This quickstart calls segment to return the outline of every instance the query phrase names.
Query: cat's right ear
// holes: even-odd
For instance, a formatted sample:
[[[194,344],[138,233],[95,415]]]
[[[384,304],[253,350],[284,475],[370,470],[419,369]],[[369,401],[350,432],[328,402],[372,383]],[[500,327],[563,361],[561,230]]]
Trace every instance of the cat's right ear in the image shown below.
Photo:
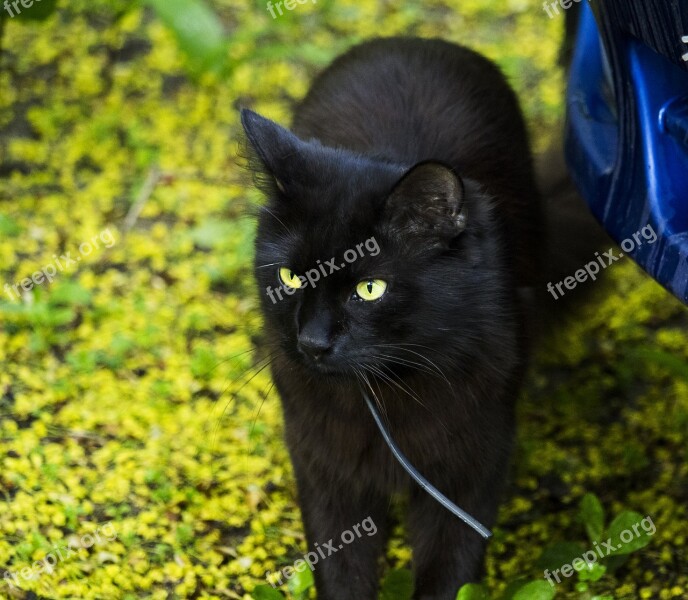
[[[445,165],[434,162],[425,162],[412,167],[400,180],[387,200],[385,208],[387,224],[394,234],[403,237],[411,236],[425,239],[432,245],[446,246],[466,228],[466,218],[464,208],[465,191],[463,181],[452,169]]]
[[[250,167],[257,176],[269,175],[280,192],[285,192],[285,182],[297,181],[303,177],[303,169],[301,163],[306,144],[291,132],[272,121],[248,109],[242,109],[241,114],[241,120],[247,139],[248,143],[246,148]]]

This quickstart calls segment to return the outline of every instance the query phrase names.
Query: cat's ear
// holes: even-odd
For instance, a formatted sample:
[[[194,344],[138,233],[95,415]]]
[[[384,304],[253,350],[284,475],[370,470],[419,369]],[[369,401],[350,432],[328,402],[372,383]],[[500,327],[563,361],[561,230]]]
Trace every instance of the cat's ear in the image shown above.
[[[302,163],[307,145],[290,131],[252,111],[244,108],[241,112],[241,121],[249,143],[248,154],[250,166],[254,172],[265,171],[274,179],[274,183],[280,191],[284,192],[284,182],[288,181],[295,177],[299,179],[299,173],[303,174],[303,167]]]
[[[436,162],[425,162],[415,166],[408,171],[395,186],[385,205],[386,221],[392,232],[403,236],[410,235],[430,239],[441,245],[446,245],[465,229],[464,199],[465,193],[462,180],[448,167]]]

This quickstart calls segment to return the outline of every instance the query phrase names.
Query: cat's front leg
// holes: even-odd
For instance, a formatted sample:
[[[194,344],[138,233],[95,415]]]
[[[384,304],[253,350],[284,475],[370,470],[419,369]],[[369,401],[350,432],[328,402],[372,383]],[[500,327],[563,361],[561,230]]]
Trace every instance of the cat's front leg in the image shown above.
[[[410,497],[409,527],[413,549],[413,560],[416,585],[414,599],[419,600],[454,600],[461,585],[480,580],[486,542],[479,534],[447,510],[439,506],[435,500],[415,485]],[[479,494],[468,490],[447,490],[442,490],[463,509],[488,527],[494,522],[497,509],[498,494],[496,488]]]
[[[383,550],[387,534],[387,515],[388,499],[374,493],[356,491],[355,486],[347,487],[321,483],[312,479],[309,473],[300,473],[299,467],[295,464],[299,496],[308,545],[309,557],[317,561],[313,566],[318,600],[373,600],[377,599],[378,579],[378,559]]]

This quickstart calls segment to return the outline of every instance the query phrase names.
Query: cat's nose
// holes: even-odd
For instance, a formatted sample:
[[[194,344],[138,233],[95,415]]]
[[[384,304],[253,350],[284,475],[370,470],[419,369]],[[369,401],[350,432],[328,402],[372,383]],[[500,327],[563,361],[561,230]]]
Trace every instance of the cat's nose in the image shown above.
[[[325,354],[329,352],[331,348],[331,343],[327,336],[320,334],[316,334],[305,331],[298,336],[298,347],[300,351],[314,360],[317,361],[321,360]]]

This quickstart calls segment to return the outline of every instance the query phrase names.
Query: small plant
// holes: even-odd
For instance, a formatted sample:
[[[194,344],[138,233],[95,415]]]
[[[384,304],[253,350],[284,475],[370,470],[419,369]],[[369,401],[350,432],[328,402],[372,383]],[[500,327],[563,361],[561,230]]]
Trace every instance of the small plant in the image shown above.
[[[295,570],[293,575],[288,582],[288,598],[292,600],[306,600],[309,596],[310,591],[314,586],[314,582],[312,573],[307,567],[303,570]],[[284,600],[285,596],[276,588],[269,585],[259,585],[254,588],[252,595],[255,600]]]
[[[604,576],[613,573],[627,561],[630,554],[646,546],[656,530],[651,518],[632,511],[621,511],[606,528],[604,508],[596,495],[589,493],[582,498],[579,506],[578,519],[585,529],[588,539],[587,549],[582,544],[572,541],[557,542],[546,547],[536,562],[536,567],[544,572],[541,579],[519,579],[510,583],[498,600],[551,600],[556,597],[558,586],[575,575],[575,590],[580,600],[615,600],[611,595],[599,595],[596,590]],[[390,570],[382,584],[378,600],[411,600],[413,592],[413,578],[410,570]],[[290,600],[306,600],[314,584],[311,572],[307,570],[295,573],[288,586]],[[472,583],[462,586],[455,600],[491,600],[490,592],[485,585]],[[255,600],[284,600],[285,596],[275,588],[261,584],[254,589],[252,596]]]
[[[614,600],[612,596],[596,594],[598,583],[606,574],[611,574],[628,560],[630,554],[646,546],[656,529],[650,517],[645,517],[633,511],[622,511],[605,528],[605,514],[600,500],[593,493],[588,493],[582,499],[579,506],[578,519],[584,527],[589,541],[587,549],[578,542],[566,541],[558,542],[545,547],[535,566],[543,571],[543,579],[515,581],[508,585],[500,600],[550,600],[556,597],[558,585],[575,576],[575,590],[581,600]],[[489,600],[490,596],[486,585],[469,584],[461,587],[456,600]]]
[[[411,600],[413,593],[413,576],[409,570],[402,569],[390,571],[382,582],[378,600]],[[289,582],[287,599],[292,600],[305,600],[310,597],[310,590],[315,587],[311,570],[306,569],[300,572],[298,570]],[[275,588],[268,585],[259,585],[252,591],[252,599],[257,600],[285,600],[285,596]]]
[[[526,581],[528,580],[518,580],[508,585],[500,600],[551,600],[555,595],[555,590],[546,581],[540,580]],[[466,584],[460,589],[455,600],[492,600],[487,586],[481,584]]]

